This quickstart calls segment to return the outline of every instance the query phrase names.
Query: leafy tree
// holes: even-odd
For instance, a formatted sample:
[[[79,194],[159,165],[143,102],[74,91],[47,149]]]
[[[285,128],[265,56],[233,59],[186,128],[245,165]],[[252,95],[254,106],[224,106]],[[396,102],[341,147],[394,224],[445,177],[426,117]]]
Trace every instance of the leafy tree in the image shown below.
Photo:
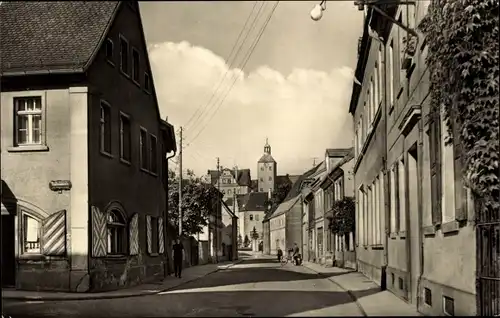
[[[355,231],[355,205],[353,197],[344,197],[344,199],[333,202],[333,216],[331,220],[330,227],[331,231],[336,235],[343,236],[350,233]]]
[[[239,248],[240,247],[241,247],[243,243],[242,237],[241,234],[238,234],[237,243]]]
[[[249,235],[245,235],[244,242],[244,247],[248,247],[249,243],[250,245],[250,240],[248,236]]]
[[[450,137],[449,144],[455,137],[463,150],[465,184],[470,188],[478,204],[476,214],[483,213],[498,218],[500,189],[499,162],[499,58],[499,0],[441,0],[431,2],[428,13],[419,26],[425,35],[428,45],[428,55],[426,61],[430,75],[430,88],[431,104],[434,112],[442,110]]]
[[[259,235],[257,231],[256,230],[255,226],[254,226],[252,231],[251,236],[253,240],[257,240],[259,237]]]
[[[220,194],[218,190],[209,183],[203,182],[203,180],[195,176],[194,171],[188,170],[182,184],[182,201],[183,221],[182,226],[184,235],[192,235],[200,232],[204,226],[208,225],[209,216],[213,214],[216,210],[217,198]],[[179,197],[178,193],[179,181],[174,171],[169,170],[168,191],[168,205],[169,212],[168,214],[169,220],[178,233],[178,227],[179,213],[178,209],[179,203]]]

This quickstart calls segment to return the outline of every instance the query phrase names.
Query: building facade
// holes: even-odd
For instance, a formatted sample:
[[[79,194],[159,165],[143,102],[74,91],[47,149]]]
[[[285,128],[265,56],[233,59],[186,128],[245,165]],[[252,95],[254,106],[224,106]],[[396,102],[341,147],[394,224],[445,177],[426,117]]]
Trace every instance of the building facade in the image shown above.
[[[476,315],[475,288],[476,249],[473,206],[469,190],[465,187],[461,170],[463,157],[458,144],[446,145],[447,130],[439,110],[431,111],[429,92],[429,76],[425,61],[427,50],[425,38],[420,32],[415,35],[373,12],[370,22],[366,21],[355,78],[363,84],[354,87],[350,110],[356,123],[355,183],[357,203],[357,247],[358,269],[373,280],[415,306],[421,312],[428,315]],[[426,13],[430,1],[417,1],[415,5],[391,5],[384,10],[397,21],[414,30]]]
[[[219,188],[221,192],[224,196],[224,201],[235,196],[235,195],[244,194],[251,192],[251,180],[250,169],[238,169],[236,166],[234,169],[224,168],[220,169],[220,171],[214,170],[209,170],[208,173],[209,179],[213,185]]]
[[[47,3],[12,3],[3,3],[1,10],[1,73],[1,119],[2,233],[9,233],[2,242],[2,264],[10,280],[2,283],[21,289],[70,291],[83,292],[116,289],[162,278],[166,275],[167,259],[165,251],[166,239],[167,163],[166,154],[176,150],[173,127],[161,119],[137,2]],[[37,21],[35,34],[26,28],[25,20]],[[20,60],[17,53],[22,46],[22,52],[41,52],[33,56],[27,53]],[[73,20],[77,16],[87,22],[82,25]],[[63,33],[58,28],[62,25],[68,26]]]
[[[263,222],[266,210],[266,204],[269,198],[269,193],[253,192],[243,195],[238,195],[236,198],[238,207],[239,229],[239,234],[243,241],[248,241],[244,238],[247,237],[251,244],[252,249],[257,250],[262,243],[263,245]],[[254,241],[252,238],[252,234],[254,227],[258,235],[258,239]]]
[[[348,153],[339,161],[328,169],[328,174],[323,177],[319,186],[323,189],[324,197],[323,205],[324,203],[325,235],[324,242],[325,252],[321,262],[327,265],[334,265],[356,269],[356,259],[354,238],[355,236],[354,230],[343,236],[333,233],[331,221],[334,216],[333,205],[336,201],[342,200],[346,197],[354,198],[354,176],[352,172],[354,164],[354,150],[350,149]]]

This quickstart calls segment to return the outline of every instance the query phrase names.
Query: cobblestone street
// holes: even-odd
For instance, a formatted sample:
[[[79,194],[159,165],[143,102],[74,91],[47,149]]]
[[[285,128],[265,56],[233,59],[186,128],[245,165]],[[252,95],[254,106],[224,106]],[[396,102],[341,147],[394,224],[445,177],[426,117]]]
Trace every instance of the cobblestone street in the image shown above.
[[[296,267],[290,264],[281,267],[274,259],[261,257],[246,259],[241,263],[179,286],[169,291],[153,295],[128,298],[89,300],[44,301],[23,301],[4,300],[4,314],[14,317],[124,317],[213,316],[348,316],[363,316],[362,311],[345,290],[328,279],[328,274],[320,275],[304,266]],[[377,293],[377,289],[370,289],[362,292],[366,295]]]

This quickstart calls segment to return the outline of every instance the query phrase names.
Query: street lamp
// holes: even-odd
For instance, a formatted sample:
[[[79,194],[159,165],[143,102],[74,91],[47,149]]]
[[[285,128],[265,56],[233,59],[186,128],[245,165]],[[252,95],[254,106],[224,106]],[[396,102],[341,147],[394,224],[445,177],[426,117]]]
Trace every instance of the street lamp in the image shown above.
[[[326,0],[323,0],[320,4],[316,4],[313,8],[310,13],[311,18],[315,21],[317,21],[321,19],[323,15],[323,11],[326,10]]]
[[[406,26],[401,22],[396,20],[385,12],[379,7],[377,5],[378,0],[355,0],[354,3],[360,11],[364,10],[365,6],[373,8],[373,10],[400,27],[412,35],[418,37],[416,31]],[[321,19],[326,8],[326,0],[322,0],[321,3],[314,6],[310,13],[312,20],[317,21]],[[414,1],[386,0],[382,2],[385,4],[408,5],[414,5],[417,3]],[[338,0],[331,0],[334,1],[340,1]]]

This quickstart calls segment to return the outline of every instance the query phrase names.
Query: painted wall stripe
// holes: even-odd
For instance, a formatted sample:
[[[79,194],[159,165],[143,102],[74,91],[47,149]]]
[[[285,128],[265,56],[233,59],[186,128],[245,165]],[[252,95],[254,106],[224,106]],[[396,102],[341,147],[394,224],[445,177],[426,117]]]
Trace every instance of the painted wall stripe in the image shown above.
[[[42,250],[44,255],[56,256],[60,256],[65,255],[66,251],[66,210],[61,210],[51,215],[43,221],[42,226],[43,233],[42,238]]]

